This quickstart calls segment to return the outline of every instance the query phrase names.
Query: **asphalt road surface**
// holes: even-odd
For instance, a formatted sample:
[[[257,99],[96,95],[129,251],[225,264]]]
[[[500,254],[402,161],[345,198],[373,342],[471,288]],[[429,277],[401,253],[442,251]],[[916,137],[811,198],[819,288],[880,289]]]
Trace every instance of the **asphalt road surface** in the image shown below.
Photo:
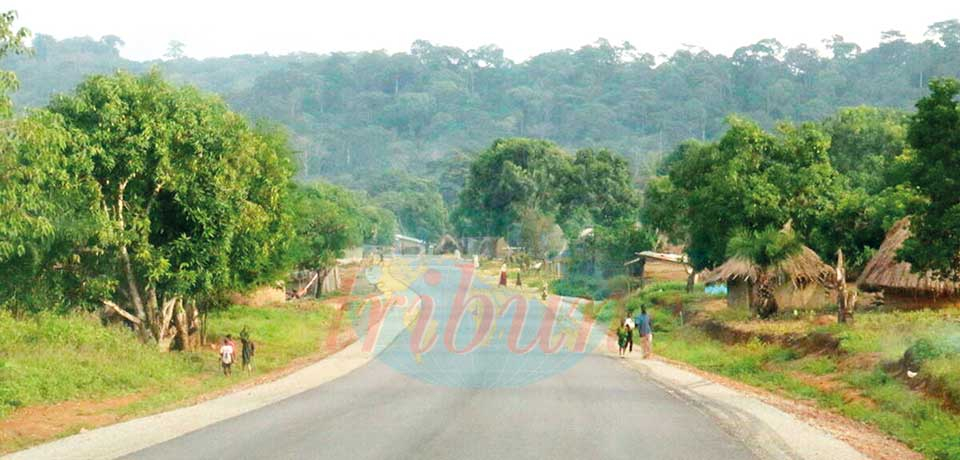
[[[515,348],[534,339],[548,315],[546,307],[532,300],[511,346],[508,319],[474,349],[469,348],[475,330],[483,328],[483,315],[471,309],[459,319],[456,306],[463,299],[465,274],[449,261],[424,258],[408,269],[416,271],[411,292],[430,295],[434,305],[424,329],[439,331],[437,343],[427,351],[412,349],[411,327],[383,347],[381,357],[346,376],[293,397],[154,446],[128,456],[137,459],[299,459],[303,458],[358,459],[613,459],[739,459],[756,458],[750,449],[694,404],[684,400],[619,363],[617,358],[572,349],[549,352],[537,346],[522,354]],[[514,292],[486,288],[475,281],[469,294],[489,292],[495,302]],[[459,321],[459,332],[445,345],[442,331],[452,318]],[[500,310],[498,318],[511,318],[517,307]],[[388,317],[387,322],[400,320],[398,315]]]

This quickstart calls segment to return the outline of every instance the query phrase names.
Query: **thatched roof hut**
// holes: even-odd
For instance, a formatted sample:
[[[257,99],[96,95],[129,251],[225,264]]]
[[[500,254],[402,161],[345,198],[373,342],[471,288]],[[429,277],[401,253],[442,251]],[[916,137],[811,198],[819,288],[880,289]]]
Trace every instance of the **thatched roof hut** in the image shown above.
[[[836,276],[834,269],[823,262],[817,254],[810,248],[803,246],[800,252],[771,269],[771,277],[781,284],[789,282],[798,287],[817,282],[824,283],[829,283],[835,280]],[[742,281],[751,283],[756,279],[759,268],[749,260],[738,257],[734,257],[704,275],[704,282],[708,284],[733,281]]]
[[[461,251],[461,247],[455,238],[448,234],[444,234],[434,248],[434,254],[452,254],[457,251]]]
[[[904,218],[894,224],[888,232],[884,241],[875,255],[868,263],[858,279],[858,286],[865,290],[880,290],[889,293],[920,297],[960,297],[960,282],[953,282],[936,278],[931,273],[921,274],[912,272],[910,263],[897,260],[897,253],[904,243],[911,235],[909,218]]]
[[[835,270],[823,262],[817,254],[810,248],[803,246],[800,252],[769,270],[769,274],[775,285],[775,294],[778,304],[783,308],[820,308],[832,301],[832,293],[825,286],[833,283],[836,278]],[[707,284],[726,283],[728,288],[728,305],[733,306],[747,306],[751,288],[759,272],[759,266],[746,259],[734,256],[718,267],[705,274],[703,280]]]

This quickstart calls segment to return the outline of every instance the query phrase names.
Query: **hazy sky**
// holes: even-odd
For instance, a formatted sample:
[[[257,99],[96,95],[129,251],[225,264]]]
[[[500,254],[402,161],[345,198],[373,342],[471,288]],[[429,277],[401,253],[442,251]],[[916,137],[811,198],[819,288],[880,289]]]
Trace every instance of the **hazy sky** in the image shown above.
[[[198,58],[248,53],[281,54],[296,51],[324,52],[381,49],[393,52],[405,51],[416,38],[469,49],[489,42],[503,47],[508,57],[518,61],[544,51],[577,47],[603,37],[617,43],[627,40],[640,50],[655,54],[672,52],[685,44],[701,46],[713,52],[728,54],[738,47],[772,36],[789,46],[804,43],[820,47],[822,39],[838,33],[866,48],[877,45],[881,30],[899,29],[912,40],[921,40],[928,25],[938,21],[960,17],[960,0],[903,0],[899,1],[799,0],[790,1],[722,0],[701,1],[679,0],[582,0],[577,2],[528,0],[416,0],[266,1],[232,0],[5,0],[0,10],[15,9],[20,13],[19,25],[57,37],[118,35],[127,43],[120,51],[125,57],[141,60],[162,57],[171,39],[186,43],[185,54]]]

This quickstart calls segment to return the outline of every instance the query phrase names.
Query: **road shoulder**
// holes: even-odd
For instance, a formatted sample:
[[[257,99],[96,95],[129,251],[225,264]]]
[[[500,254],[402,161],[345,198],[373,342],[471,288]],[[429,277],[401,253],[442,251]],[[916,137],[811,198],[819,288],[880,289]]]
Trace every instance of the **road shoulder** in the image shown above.
[[[639,372],[645,377],[657,383],[670,393],[695,405],[707,414],[716,418],[723,428],[744,442],[762,458],[783,459],[805,459],[857,460],[869,458],[852,446],[820,428],[804,422],[794,416],[755,397],[664,361],[655,359],[642,360],[637,353],[622,359],[608,353],[611,359],[619,360],[625,365]]]

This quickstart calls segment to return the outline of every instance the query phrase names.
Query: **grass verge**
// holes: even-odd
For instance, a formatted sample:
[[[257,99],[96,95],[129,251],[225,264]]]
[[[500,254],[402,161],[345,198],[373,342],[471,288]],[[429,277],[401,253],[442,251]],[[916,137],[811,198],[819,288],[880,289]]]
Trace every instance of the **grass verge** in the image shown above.
[[[20,449],[39,442],[126,418],[154,413],[265,375],[284,367],[294,360],[323,350],[335,311],[320,304],[302,303],[271,308],[236,307],[209,315],[208,336],[210,343],[230,332],[236,337],[245,325],[258,345],[254,372],[242,372],[237,365],[232,377],[222,377],[214,345],[192,352],[161,353],[154,347],[138,343],[132,332],[121,327],[103,327],[94,316],[41,314],[23,319],[16,319],[0,310],[0,453]],[[30,417],[53,417],[53,421],[31,428]]]
[[[603,309],[604,315],[620,317],[644,304],[652,309],[656,334],[655,351],[662,356],[795,399],[806,401],[849,418],[869,423],[931,459],[960,459],[960,413],[956,398],[960,392],[960,312],[953,310],[878,313],[860,313],[852,325],[826,324],[816,315],[772,321],[749,320],[749,312],[735,310],[705,311],[701,306],[712,299],[701,292],[688,295],[676,282],[650,285],[642,292]],[[741,343],[725,343],[710,336],[689,320],[692,313],[760,336],[783,334],[828,334],[838,339],[840,345],[837,353],[810,353],[778,343],[763,342],[758,338]],[[677,310],[686,311],[688,322],[682,325]],[[909,367],[916,373],[912,379],[900,370]]]

